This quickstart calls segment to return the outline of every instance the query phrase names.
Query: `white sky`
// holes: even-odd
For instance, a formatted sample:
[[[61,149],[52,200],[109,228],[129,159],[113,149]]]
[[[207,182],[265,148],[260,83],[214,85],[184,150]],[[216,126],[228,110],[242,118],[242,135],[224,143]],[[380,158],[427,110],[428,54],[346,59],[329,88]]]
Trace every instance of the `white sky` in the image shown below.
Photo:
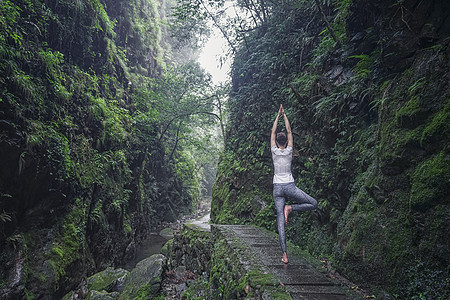
[[[212,30],[212,33],[208,41],[203,48],[201,52],[198,60],[200,64],[206,71],[212,75],[213,82],[216,84],[223,82],[230,79],[228,75],[230,68],[230,62],[228,59],[221,68],[219,59],[226,51],[226,47],[227,47],[225,39],[218,29],[214,27]]]

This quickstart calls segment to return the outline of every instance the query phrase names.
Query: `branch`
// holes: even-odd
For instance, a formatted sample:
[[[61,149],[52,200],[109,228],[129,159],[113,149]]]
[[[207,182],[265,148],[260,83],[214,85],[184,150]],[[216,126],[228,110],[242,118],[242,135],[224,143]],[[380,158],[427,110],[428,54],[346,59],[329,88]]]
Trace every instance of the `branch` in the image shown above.
[[[333,39],[338,45],[339,46],[341,46],[341,42],[340,41],[336,35],[334,31],[331,27],[330,23],[329,23],[327,18],[323,10],[323,8],[321,4],[320,4],[318,0],[314,0],[321,14],[322,18],[326,25]]]
[[[174,154],[178,144],[179,140],[179,134],[183,121],[180,121],[177,129],[176,136],[175,144],[173,148],[169,157],[169,162],[172,161],[173,157]]]
[[[203,114],[211,115],[221,120],[219,116],[216,114],[209,112],[205,111],[201,111],[199,112],[194,112],[182,114],[177,115],[170,119],[158,140],[160,142],[167,131],[172,123],[174,121],[180,118],[194,115]]]
[[[295,96],[299,101],[300,102],[302,102],[303,98],[300,94],[298,90],[291,84],[289,84],[289,86],[293,92]]]
[[[299,73],[300,73],[302,69],[302,65],[303,55],[305,47],[305,43],[303,42],[304,40],[304,36],[302,36],[302,47],[300,55],[299,64]],[[305,36],[308,31],[308,28],[310,24],[314,21],[315,17],[313,14],[313,17],[309,22],[305,28],[304,33],[305,31]]]
[[[202,0],[201,3],[204,8],[210,17],[213,21],[215,25],[221,32],[224,37],[227,41],[230,47],[232,48],[233,52],[234,53],[238,52],[237,51],[233,44],[230,40],[228,36],[225,31],[220,25],[213,14],[210,12]]]

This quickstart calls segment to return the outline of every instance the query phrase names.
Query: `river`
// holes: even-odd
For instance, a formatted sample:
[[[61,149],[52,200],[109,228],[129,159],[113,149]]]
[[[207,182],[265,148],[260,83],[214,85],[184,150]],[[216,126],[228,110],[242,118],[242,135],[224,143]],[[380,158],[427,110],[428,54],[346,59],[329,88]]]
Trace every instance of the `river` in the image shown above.
[[[164,245],[171,237],[162,236],[159,234],[160,230],[167,228],[172,228],[175,232],[182,229],[183,224],[188,222],[197,224],[199,226],[209,226],[208,223],[210,219],[210,199],[204,199],[199,205],[198,209],[196,214],[184,216],[184,217],[176,222],[172,223],[165,224],[158,229],[157,232],[153,232],[149,234],[147,238],[137,245],[135,254],[133,258],[128,260],[120,267],[130,271],[135,267],[138,262],[154,254],[160,253],[161,249]]]
[[[160,253],[161,249],[168,239],[162,236],[157,233],[150,233],[147,238],[142,241],[136,248],[135,254],[133,258],[125,262],[126,263],[120,267],[130,271],[135,267],[138,262],[146,258],[151,256],[151,255]]]

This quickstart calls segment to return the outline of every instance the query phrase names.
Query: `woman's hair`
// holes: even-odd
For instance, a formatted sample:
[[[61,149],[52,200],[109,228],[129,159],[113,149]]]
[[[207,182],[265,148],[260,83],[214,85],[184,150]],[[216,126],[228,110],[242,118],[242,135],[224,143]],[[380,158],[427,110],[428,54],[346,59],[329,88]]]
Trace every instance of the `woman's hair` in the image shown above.
[[[285,147],[287,143],[287,137],[285,133],[284,132],[281,132],[277,133],[276,138],[276,142],[279,144],[277,145],[283,146]]]

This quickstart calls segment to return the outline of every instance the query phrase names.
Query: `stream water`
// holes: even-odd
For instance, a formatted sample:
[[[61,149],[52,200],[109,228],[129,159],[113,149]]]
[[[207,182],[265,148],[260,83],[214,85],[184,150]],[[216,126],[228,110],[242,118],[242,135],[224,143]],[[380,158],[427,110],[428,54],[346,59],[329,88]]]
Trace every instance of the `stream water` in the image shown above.
[[[136,251],[135,256],[131,259],[125,262],[121,267],[129,271],[130,271],[135,267],[138,262],[144,259],[149,257],[154,254],[158,254],[163,246],[167,241],[168,239],[162,236],[157,233],[152,233],[136,247]]]
[[[136,247],[136,251],[135,256],[124,263],[121,267],[129,271],[131,271],[135,267],[138,262],[142,260],[151,256],[151,255],[160,253],[161,249],[168,240],[169,238],[161,236],[159,233],[155,232],[156,233],[150,233],[147,238],[140,243]],[[171,227],[172,229],[176,228],[181,229],[182,225],[187,222],[195,224],[201,227],[208,227],[210,207],[210,199],[204,199],[200,204],[197,211],[195,215],[186,216],[180,220],[176,223],[166,224],[165,228]],[[164,229],[164,227],[157,229],[159,230]]]

